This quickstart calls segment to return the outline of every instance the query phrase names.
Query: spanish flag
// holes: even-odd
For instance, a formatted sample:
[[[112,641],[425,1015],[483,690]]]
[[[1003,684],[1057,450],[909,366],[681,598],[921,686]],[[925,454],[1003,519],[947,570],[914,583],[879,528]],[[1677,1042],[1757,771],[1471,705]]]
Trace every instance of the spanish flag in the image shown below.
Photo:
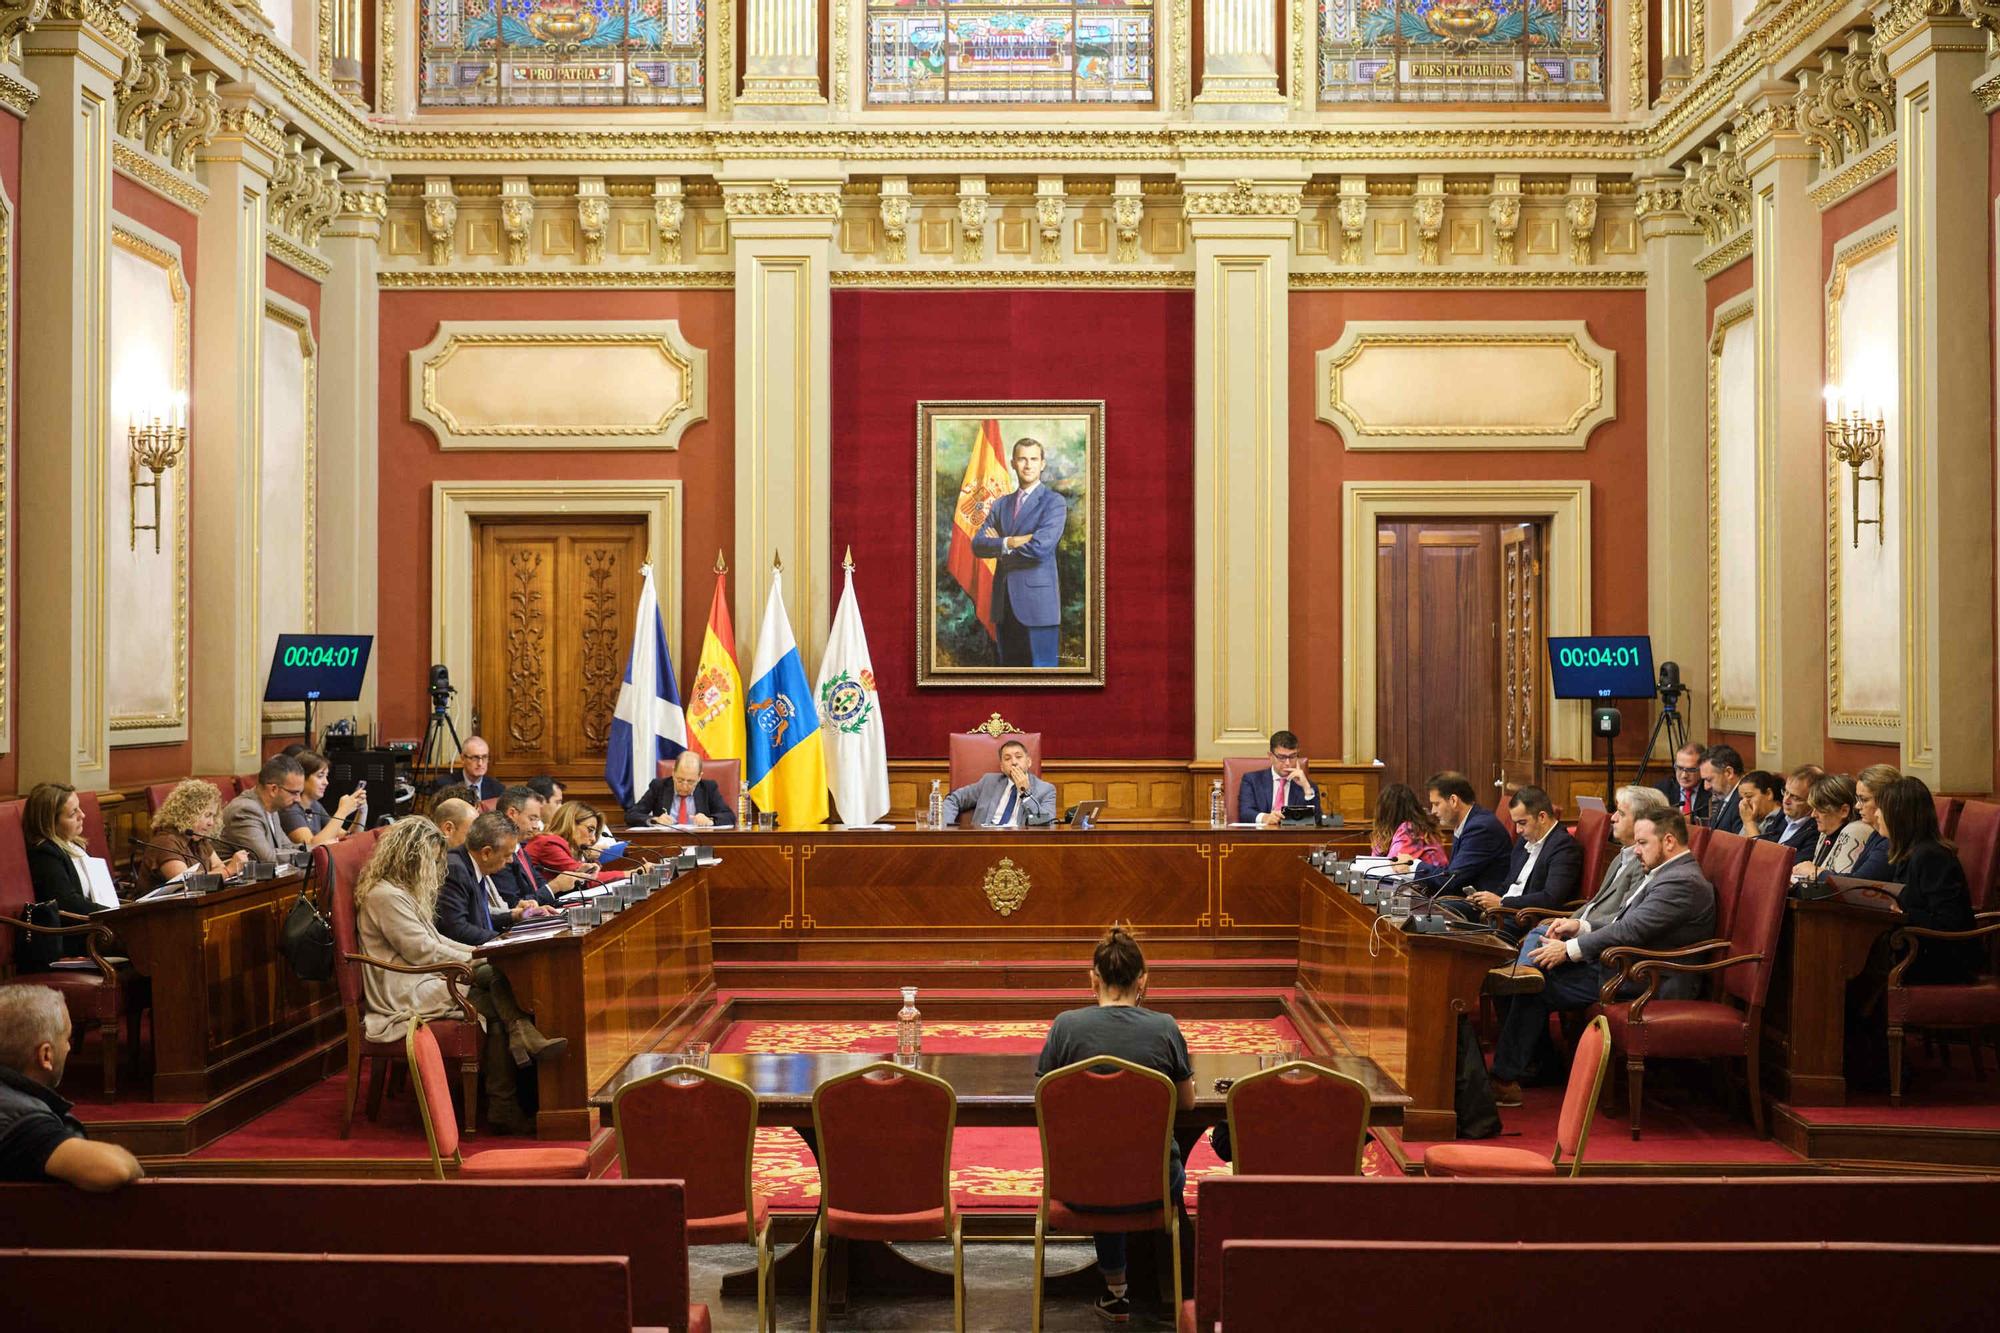
[[[707,759],[745,759],[746,748],[742,682],[735,654],[732,626],[726,592],[726,575],[718,556],[717,579],[691,692],[686,706],[690,745]]]
[[[947,563],[948,570],[974,602],[978,618],[990,636],[997,637],[991,604],[995,559],[975,557],[972,548],[973,537],[981,530],[996,499],[1015,489],[1015,481],[1004,454],[997,420],[984,420],[964,474],[954,513]]]
[[[813,688],[806,675],[784,606],[779,572],[775,570],[759,635],[747,697],[747,778],[751,797],[760,810],[775,811],[780,827],[787,829],[815,828],[825,823],[828,813],[828,791],[820,724]]]

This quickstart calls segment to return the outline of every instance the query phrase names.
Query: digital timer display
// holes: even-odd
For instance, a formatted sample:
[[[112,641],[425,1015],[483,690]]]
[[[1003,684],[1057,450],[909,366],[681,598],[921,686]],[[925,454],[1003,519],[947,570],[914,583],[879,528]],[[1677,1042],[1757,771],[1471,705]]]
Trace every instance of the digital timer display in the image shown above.
[[[372,644],[372,635],[280,634],[275,645],[263,698],[269,702],[350,701],[359,698]]]
[[[1606,699],[1651,698],[1657,691],[1649,636],[1594,636],[1590,637],[1552,637],[1548,641],[1552,691],[1557,698]]]

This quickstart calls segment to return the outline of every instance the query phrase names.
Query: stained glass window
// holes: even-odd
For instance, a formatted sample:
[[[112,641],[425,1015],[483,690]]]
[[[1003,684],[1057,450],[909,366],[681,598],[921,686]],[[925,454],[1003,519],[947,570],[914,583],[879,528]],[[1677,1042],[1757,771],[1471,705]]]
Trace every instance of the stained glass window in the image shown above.
[[[1602,102],[1606,95],[1605,0],[1320,0],[1320,100],[1333,103],[1370,102]]]
[[[1153,100],[1154,18],[1152,0],[1065,0],[1061,3],[997,3],[993,0],[868,0],[867,101],[879,105],[955,103],[1149,103]]]
[[[705,0],[419,0],[422,37],[421,101],[426,106],[701,105],[704,96]]]

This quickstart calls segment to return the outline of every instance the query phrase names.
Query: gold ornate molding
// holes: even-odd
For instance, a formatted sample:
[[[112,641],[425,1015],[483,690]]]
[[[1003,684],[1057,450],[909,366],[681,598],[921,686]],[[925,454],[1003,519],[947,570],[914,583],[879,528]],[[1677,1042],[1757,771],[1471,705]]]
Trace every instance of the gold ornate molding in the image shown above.
[[[1563,269],[1535,270],[1497,269],[1469,270],[1393,270],[1292,271],[1287,281],[1291,290],[1305,290],[1558,289],[1644,289],[1647,285],[1647,275],[1644,269]]]
[[[267,254],[314,281],[323,283],[331,276],[332,266],[328,261],[298,243],[281,231],[267,226],[265,237]]]
[[[724,215],[730,219],[778,217],[789,218],[808,217],[837,219],[842,211],[838,190],[795,190],[788,179],[772,180],[767,188],[724,191]]]
[[[470,289],[557,290],[586,289],[732,289],[735,278],[733,270],[648,268],[601,270],[481,269],[477,270],[383,269],[376,276],[380,288],[409,290]]]
[[[115,170],[186,211],[198,215],[208,202],[208,191],[193,180],[170,169],[126,142],[113,141],[113,164]]]
[[[1755,316],[1755,304],[1747,293],[1717,309],[1708,345],[1706,481],[1707,527],[1706,557],[1708,592],[1708,680],[1711,724],[1729,729],[1754,730],[1757,717],[1756,706],[1728,702],[1722,688],[1721,560],[1720,479],[1721,363],[1727,333],[1735,326]]]
[[[922,289],[926,288],[1060,288],[1193,289],[1195,274],[1187,270],[1106,268],[1032,269],[981,268],[896,269],[857,268],[834,270],[828,276],[833,287]]]
[[[15,397],[13,349],[14,341],[15,281],[13,259],[14,211],[11,199],[0,185],[0,751],[11,750],[14,646],[8,632],[13,619],[10,603],[12,572],[10,565],[13,543],[10,519],[14,504],[13,481],[15,474],[12,407]]]
[[[1752,234],[1746,230],[1731,240],[1702,255],[1696,262],[1697,272],[1705,279],[1712,278],[1750,255],[1753,241]]]
[[[409,352],[410,419],[432,431],[442,449],[548,449],[566,441],[584,441],[591,449],[675,449],[687,427],[707,418],[707,352],[686,342],[677,321],[518,322],[442,321],[430,343]]]
[[[1825,210],[1895,169],[1898,157],[1897,140],[1879,144],[1835,173],[1820,181],[1808,191],[1808,196],[1821,211]]]
[[[1184,216],[1190,219],[1258,217],[1271,218],[1294,217],[1300,210],[1303,195],[1298,188],[1260,189],[1255,181],[1248,178],[1237,178],[1225,189],[1187,188],[1183,200]]]
[[[0,107],[24,119],[28,115],[40,94],[4,68],[0,68]]]
[[[987,870],[981,887],[991,908],[1002,917],[1007,917],[1020,908],[1031,891],[1032,881],[1027,872],[1015,866],[1011,858],[1004,858]]]

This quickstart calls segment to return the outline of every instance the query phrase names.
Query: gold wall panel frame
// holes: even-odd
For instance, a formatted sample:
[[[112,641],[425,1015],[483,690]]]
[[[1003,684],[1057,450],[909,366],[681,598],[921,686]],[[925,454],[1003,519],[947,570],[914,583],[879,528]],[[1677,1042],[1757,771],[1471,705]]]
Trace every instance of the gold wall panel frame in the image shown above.
[[[441,450],[554,449],[676,449],[686,428],[707,418],[708,373],[707,352],[688,343],[677,320],[601,321],[550,321],[441,321],[430,342],[409,352],[410,419],[432,431]],[[527,392],[505,413],[478,418],[481,370],[520,386],[528,366],[507,368],[506,361],[532,362],[538,352],[583,353],[595,361],[621,352],[641,364],[655,361],[676,381],[669,392],[631,403],[631,412],[602,421],[561,421],[573,409],[552,398],[539,403]],[[560,392],[573,387],[560,379],[550,386]],[[547,408],[550,420],[536,419]],[[470,396],[457,398],[455,388]]]
[[[316,584],[313,571],[317,568],[317,390],[318,350],[311,326],[310,314],[301,306],[267,290],[263,313],[264,320],[282,325],[298,338],[302,362],[301,380],[303,461],[302,477],[305,566],[300,572],[303,586],[304,632],[311,633],[318,631]],[[304,724],[305,709],[302,703],[260,703],[264,733],[281,734]],[[269,662],[260,662],[258,670],[268,673]],[[259,524],[267,519],[260,504]],[[266,363],[259,357],[260,374]],[[260,474],[262,442],[260,431]],[[265,400],[260,391],[260,404]]]
[[[172,705],[164,712],[145,714],[109,714],[108,725],[113,747],[182,742],[188,738],[189,589],[190,457],[185,455],[173,471],[175,480],[172,550]],[[123,216],[114,214],[111,236],[113,247],[163,271],[174,310],[174,345],[170,362],[171,388],[192,397],[190,346],[191,295],[182,264],[180,247],[171,240]],[[110,439],[105,439],[107,487],[114,485],[121,471],[112,465]],[[107,349],[102,421],[112,421]],[[111,298],[107,273],[107,306]]]
[[[1714,313],[1707,353],[1706,509],[1707,513],[1706,556],[1708,600],[1708,678],[1710,722],[1718,730],[1756,731],[1758,711],[1754,704],[1731,703],[1724,698],[1721,683],[1722,656],[1719,434],[1721,411],[1721,361],[1726,335],[1738,324],[1755,317],[1754,296],[1747,293],[1720,306]]]
[[[12,609],[9,603],[13,574],[11,565],[13,534],[10,522],[15,467],[13,402],[15,396],[13,346],[13,331],[15,310],[13,249],[15,229],[13,201],[0,185],[0,754],[11,750],[14,646],[9,637]]]
[[[1336,429],[1349,451],[1409,450],[1414,451],[1584,450],[1594,429],[1616,417],[1616,353],[1598,343],[1580,321],[1350,321],[1335,344],[1316,353],[1316,417]],[[1540,382],[1565,374],[1575,380],[1574,393],[1539,420],[1498,421],[1419,419],[1417,412],[1439,405],[1439,393],[1419,394],[1377,388],[1376,379],[1441,355],[1446,360],[1481,359],[1500,349],[1529,353],[1549,365]],[[1413,409],[1399,418],[1382,412],[1385,403]],[[1476,400],[1467,404],[1466,418],[1476,417]]]

